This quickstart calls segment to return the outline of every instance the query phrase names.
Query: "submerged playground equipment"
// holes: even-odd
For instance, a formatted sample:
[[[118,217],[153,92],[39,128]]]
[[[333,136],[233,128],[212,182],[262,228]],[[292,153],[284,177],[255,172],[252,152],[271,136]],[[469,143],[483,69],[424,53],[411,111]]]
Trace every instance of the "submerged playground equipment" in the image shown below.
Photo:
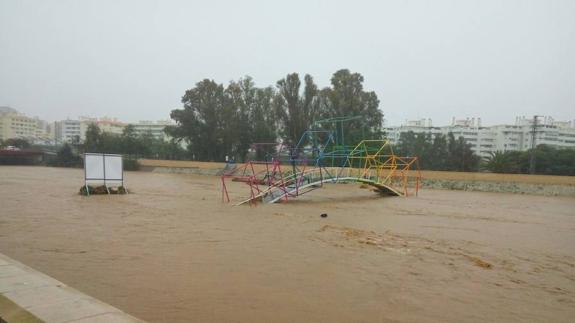
[[[328,183],[360,183],[371,186],[377,191],[385,195],[404,196],[417,195],[421,181],[417,157],[401,157],[394,154],[391,146],[387,140],[362,140],[354,146],[344,145],[343,122],[358,118],[336,118],[323,120],[314,124],[331,123],[335,124],[334,130],[306,130],[295,147],[289,147],[275,143],[257,143],[252,145],[250,152],[255,157],[240,165],[228,166],[221,177],[222,187],[222,199],[225,203],[230,201],[227,181],[244,183],[243,187],[249,189],[247,196],[235,204],[254,204],[258,202],[271,203],[286,201],[317,189]]]

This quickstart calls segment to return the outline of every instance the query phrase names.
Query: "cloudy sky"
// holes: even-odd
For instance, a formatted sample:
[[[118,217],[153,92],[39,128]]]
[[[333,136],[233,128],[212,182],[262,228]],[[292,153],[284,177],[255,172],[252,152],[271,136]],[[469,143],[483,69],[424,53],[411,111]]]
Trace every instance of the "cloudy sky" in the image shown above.
[[[180,107],[180,99],[185,90],[206,77],[224,83],[245,75],[251,75],[259,86],[274,85],[276,81],[291,72],[312,74],[320,86],[327,86],[333,72],[344,67],[364,75],[366,89],[375,91],[381,101],[381,107],[389,124],[398,124],[407,119],[432,118],[435,125],[448,124],[452,117],[481,117],[485,124],[513,122],[516,115],[551,115],[558,119],[575,119],[575,1],[480,0],[426,1],[305,1],[123,1],[44,1],[0,0],[0,106],[9,105],[27,114],[51,120],[83,115],[116,117],[125,121],[167,119],[171,109]]]

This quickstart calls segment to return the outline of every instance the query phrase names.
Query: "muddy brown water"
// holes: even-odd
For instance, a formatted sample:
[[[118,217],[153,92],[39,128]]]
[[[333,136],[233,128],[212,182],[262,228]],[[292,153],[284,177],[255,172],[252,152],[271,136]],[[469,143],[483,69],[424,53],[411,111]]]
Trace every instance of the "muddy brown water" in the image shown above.
[[[130,172],[126,173],[126,186],[134,192],[128,195],[83,197],[76,194],[83,180],[83,170],[36,167],[4,167],[0,168],[0,252],[142,319],[154,322],[540,322],[572,322],[575,312],[575,199],[510,194],[423,190],[417,198],[382,197],[355,184],[331,185],[285,204],[236,207],[221,203],[219,178],[206,176]],[[235,201],[241,199],[242,183],[230,183]]]

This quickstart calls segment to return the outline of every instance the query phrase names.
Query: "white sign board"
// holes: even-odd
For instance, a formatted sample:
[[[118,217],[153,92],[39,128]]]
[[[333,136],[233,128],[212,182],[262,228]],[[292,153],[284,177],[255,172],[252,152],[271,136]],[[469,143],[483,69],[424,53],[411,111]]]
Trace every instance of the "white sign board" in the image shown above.
[[[123,168],[122,155],[110,154],[86,153],[84,162],[85,174],[85,181],[86,185],[90,184],[94,184],[110,186],[123,186]]]

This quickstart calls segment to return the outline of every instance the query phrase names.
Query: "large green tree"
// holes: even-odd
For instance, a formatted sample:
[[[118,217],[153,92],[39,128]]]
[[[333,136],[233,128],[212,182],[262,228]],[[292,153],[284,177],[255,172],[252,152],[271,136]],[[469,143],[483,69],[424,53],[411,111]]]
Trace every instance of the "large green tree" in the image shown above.
[[[447,138],[444,134],[437,134],[433,137],[433,141],[430,148],[428,149],[428,153],[427,157],[425,161],[429,168],[435,170],[448,170],[448,161]]]
[[[84,152],[101,152],[101,148],[102,137],[101,139],[102,134],[100,129],[96,123],[92,123],[88,125],[85,135],[84,145]]]
[[[130,156],[135,156],[139,153],[142,154],[141,150],[144,147],[139,146],[138,137],[136,133],[133,125],[128,125],[123,129],[122,138],[122,148],[123,152]]]
[[[304,132],[309,129],[317,115],[318,103],[318,89],[311,76],[306,74],[304,78],[305,83],[303,93],[300,93],[301,82],[297,73],[292,73],[277,82],[278,94],[276,103],[278,116],[281,123],[282,134],[286,142],[292,145],[296,145]]]
[[[277,82],[275,89],[271,87],[257,88],[250,77],[245,77],[237,81],[233,81],[226,87],[211,80],[203,80],[187,91],[182,98],[183,108],[173,110],[171,116],[176,122],[176,126],[167,128],[167,133],[177,140],[185,140],[189,145],[189,149],[198,160],[223,160],[227,155],[242,160],[246,158],[251,142],[281,142],[290,145],[296,145],[304,132],[318,119],[345,116],[360,116],[351,123],[346,123],[343,131],[350,134],[348,142],[352,144],[364,138],[381,137],[382,112],[378,109],[379,101],[374,92],[363,91],[363,77],[357,73],[351,73],[347,70],[342,70],[335,73],[332,79],[332,86],[320,91],[310,75],[304,75],[303,84],[297,73],[292,73]]]
[[[359,73],[353,73],[346,69],[342,69],[333,74],[331,81],[331,87],[323,89],[320,93],[320,106],[319,110],[322,118],[348,117],[361,116],[361,118],[353,120],[343,123],[343,132],[346,138],[344,144],[353,144],[364,138],[381,138],[382,134],[382,130],[383,114],[379,108],[379,100],[374,91],[364,91],[363,87],[364,77]]]
[[[482,162],[482,169],[496,173],[519,173],[528,174],[530,167],[530,159],[532,152],[535,156],[535,173],[549,175],[566,175],[571,176],[575,175],[575,149],[561,149],[546,145],[540,145],[533,149],[526,151],[499,151],[492,154]]]
[[[274,152],[275,143],[278,141],[278,119],[275,111],[276,93],[272,87],[267,87],[256,90],[255,101],[253,108],[250,112],[250,120],[252,127],[252,143],[267,143],[268,145],[257,147],[256,157],[259,161],[267,158],[265,157]]]
[[[435,170],[466,171],[477,171],[480,159],[471,149],[471,145],[465,142],[464,137],[455,138],[453,134],[449,133],[447,137],[441,134],[437,134],[434,136],[430,133],[415,133],[411,131],[401,134],[398,142],[395,148],[398,155],[405,156],[414,156],[419,158],[419,164],[422,169]]]
[[[225,91],[228,98],[224,118],[229,119],[227,123],[229,128],[225,130],[225,140],[232,143],[232,147],[229,153],[236,158],[244,160],[254,136],[251,124],[252,112],[255,108],[257,97],[257,90],[251,77],[247,76],[237,81],[231,81]]]
[[[230,123],[230,119],[234,117],[229,111],[229,106],[224,91],[224,86],[211,80],[206,79],[197,83],[194,88],[187,90],[182,98],[183,109],[176,109],[171,111],[171,117],[178,125],[168,128],[168,134],[176,138],[185,139],[189,144],[189,148],[196,158],[203,160],[222,160],[226,153],[231,151],[232,145],[229,139]]]
[[[432,148],[431,135],[423,133],[414,133],[413,131],[409,131],[400,134],[399,140],[395,148],[395,153],[401,156],[419,157],[419,165],[424,169],[433,169],[431,165],[432,155],[431,157]]]
[[[455,171],[463,171],[468,172],[477,171],[479,167],[480,158],[471,150],[471,144],[467,143],[464,138],[461,136],[457,138],[450,132],[448,135],[448,169]]]

